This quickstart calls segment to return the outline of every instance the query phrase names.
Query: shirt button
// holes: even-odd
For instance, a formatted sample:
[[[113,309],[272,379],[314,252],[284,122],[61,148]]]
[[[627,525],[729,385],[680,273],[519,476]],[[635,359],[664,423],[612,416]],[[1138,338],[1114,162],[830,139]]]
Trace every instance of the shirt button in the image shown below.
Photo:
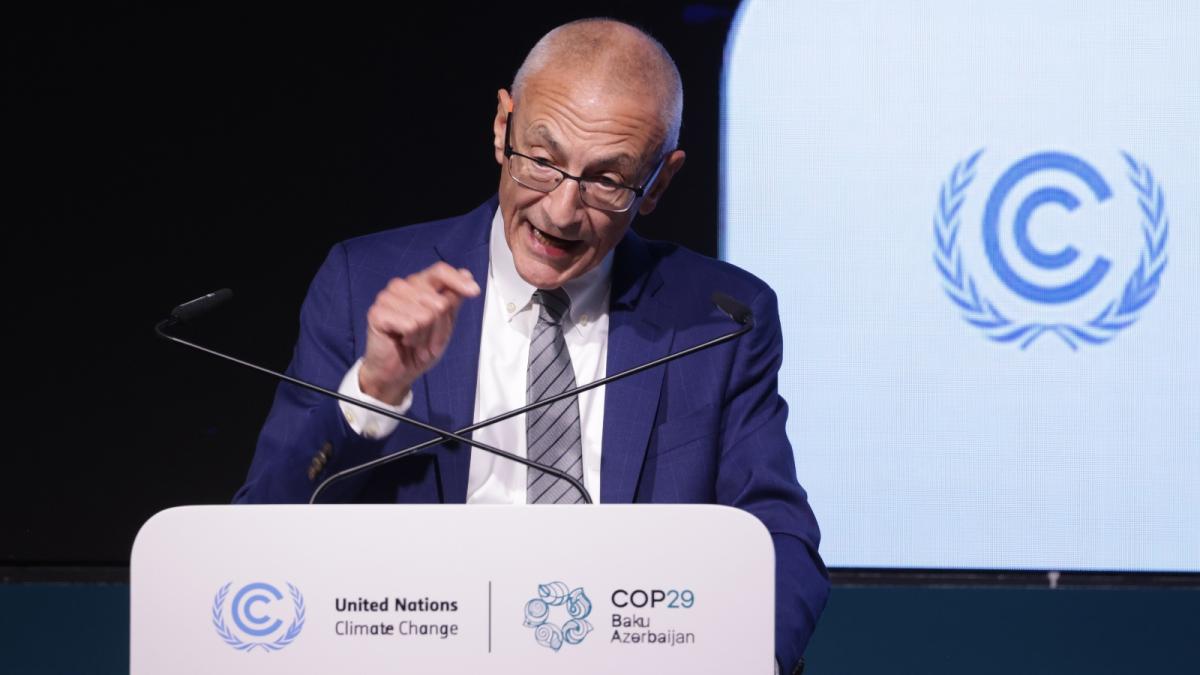
[[[585,314],[580,317],[580,324],[583,326],[587,326],[589,322],[589,318],[587,314]]]
[[[355,417],[352,412],[348,411],[344,411],[345,416],[347,420],[351,425],[355,424]]]
[[[506,308],[507,312],[511,314],[511,313],[515,312],[516,308],[515,304],[510,302],[511,303],[507,303]]]
[[[368,423],[364,429],[363,434],[366,438],[371,439],[375,439],[377,436],[377,426],[373,423]]]

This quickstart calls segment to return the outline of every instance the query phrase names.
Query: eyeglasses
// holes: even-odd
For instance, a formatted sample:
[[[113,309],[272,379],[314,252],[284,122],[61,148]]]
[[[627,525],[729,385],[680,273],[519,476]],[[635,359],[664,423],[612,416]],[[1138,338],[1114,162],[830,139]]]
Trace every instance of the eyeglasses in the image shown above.
[[[585,205],[609,212],[620,213],[628,211],[638,199],[644,196],[646,190],[655,180],[665,162],[666,156],[662,157],[648,179],[639,187],[625,185],[606,178],[594,178],[571,175],[551,164],[547,160],[535,158],[515,151],[511,145],[512,113],[509,111],[506,124],[505,154],[511,178],[520,185],[544,193],[550,193],[567,179],[575,180],[580,185],[580,198]]]

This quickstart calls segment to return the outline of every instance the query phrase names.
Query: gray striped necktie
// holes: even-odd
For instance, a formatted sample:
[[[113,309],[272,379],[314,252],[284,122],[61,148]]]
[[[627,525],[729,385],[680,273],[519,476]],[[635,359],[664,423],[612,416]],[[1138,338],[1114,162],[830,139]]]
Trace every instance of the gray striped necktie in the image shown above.
[[[575,386],[575,378],[561,323],[569,306],[569,296],[561,289],[535,291],[534,299],[539,309],[539,317],[531,338],[527,379],[527,402],[531,403],[555,395]],[[527,435],[527,458],[555,468],[582,481],[582,451],[578,397],[568,398],[526,413]],[[570,484],[531,467],[527,475],[527,504],[579,503],[583,498]]]

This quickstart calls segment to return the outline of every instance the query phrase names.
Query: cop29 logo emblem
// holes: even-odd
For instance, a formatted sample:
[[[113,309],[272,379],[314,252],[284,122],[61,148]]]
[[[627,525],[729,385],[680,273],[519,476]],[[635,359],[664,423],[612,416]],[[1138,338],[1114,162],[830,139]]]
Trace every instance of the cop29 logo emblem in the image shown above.
[[[231,581],[221,587],[216,593],[212,607],[212,621],[217,633],[224,642],[237,650],[248,652],[260,648],[268,652],[280,650],[293,642],[302,630],[305,622],[305,607],[303,597],[298,589],[290,583],[286,584],[288,591],[286,596],[274,585],[262,582],[250,583],[238,588],[229,602],[227,612],[226,605],[232,585]],[[232,623],[232,627],[226,620],[227,615]]]
[[[582,588],[571,589],[562,582],[552,582],[538,586],[538,597],[530,600],[526,603],[524,613],[524,626],[533,629],[535,641],[541,646],[557,651],[565,644],[576,645],[581,643],[593,627],[586,619],[592,611],[592,604]],[[567,620],[560,624],[552,620],[552,612],[555,608],[561,613],[565,611]]]
[[[1073,350],[1082,345],[1103,345],[1134,323],[1156,294],[1167,263],[1166,249],[1169,230],[1163,191],[1148,166],[1126,152],[1120,153],[1126,175],[1114,188],[1094,166],[1076,155],[1054,151],[1038,152],[1018,160],[999,175],[980,211],[964,208],[984,154],[982,148],[956,164],[941,187],[934,219],[935,248],[934,259],[945,292],[966,322],[997,343],[1015,344],[1024,350],[1044,336],[1055,336]],[[1091,227],[1097,250],[1085,255],[1045,223],[1057,215],[1072,214],[1087,200],[1093,214],[1104,208],[1120,232],[1096,233],[1097,222],[1074,223],[1073,234],[1079,235],[1078,227]],[[1104,247],[1116,241],[1132,242],[1126,264],[1118,265]],[[963,259],[965,246],[977,246],[976,269]],[[1031,222],[1038,211],[1043,219],[1035,228]],[[987,284],[979,282],[988,274]]]

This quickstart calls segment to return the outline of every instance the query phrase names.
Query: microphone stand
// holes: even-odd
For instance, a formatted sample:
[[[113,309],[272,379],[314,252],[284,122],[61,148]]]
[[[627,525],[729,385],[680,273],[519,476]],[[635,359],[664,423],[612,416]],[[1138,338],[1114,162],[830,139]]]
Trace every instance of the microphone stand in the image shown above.
[[[714,293],[712,299],[720,310],[740,325],[738,329],[675,353],[669,354],[646,363],[568,390],[452,432],[439,428],[380,407],[197,344],[168,333],[167,329],[210,310],[229,299],[233,294],[227,288],[175,307],[170,317],[157,323],[154,330],[160,337],[255,370],[301,387],[371,411],[389,418],[427,430],[438,435],[429,440],[348,468],[326,477],[313,491],[309,503],[314,505],[321,493],[333,483],[403,458],[450,440],[455,440],[549,474],[566,481],[580,493],[587,504],[594,502],[580,481],[562,471],[474,440],[463,435],[478,429],[547,405],[711,347],[736,339],[753,328],[753,316],[749,308],[724,293]]]
[[[155,332],[163,338],[255,370],[309,390],[317,392],[388,417],[439,434],[434,443],[427,443],[423,447],[450,440],[455,440],[509,459],[524,465],[550,474],[567,482],[580,493],[587,504],[594,503],[581,481],[559,470],[463,436],[461,432],[451,432],[374,405],[290,376],[211,349],[168,333],[166,329],[180,323],[179,319],[171,317],[156,323]],[[313,504],[322,490],[330,481],[331,476],[319,485],[310,498],[309,503]],[[360,465],[334,475],[353,475],[359,471],[346,472],[364,466]],[[399,452],[384,457],[395,457]]]
[[[466,434],[485,426],[500,422],[532,410],[629,376],[696,352],[730,341],[749,331],[753,326],[753,322],[747,322],[734,331],[676,353],[670,354],[610,376],[605,377],[574,388],[457,430],[454,434]],[[364,471],[378,467],[447,441],[446,436],[429,440],[343,470],[329,476],[317,486],[309,502],[314,504],[318,495],[333,483],[350,477]]]

